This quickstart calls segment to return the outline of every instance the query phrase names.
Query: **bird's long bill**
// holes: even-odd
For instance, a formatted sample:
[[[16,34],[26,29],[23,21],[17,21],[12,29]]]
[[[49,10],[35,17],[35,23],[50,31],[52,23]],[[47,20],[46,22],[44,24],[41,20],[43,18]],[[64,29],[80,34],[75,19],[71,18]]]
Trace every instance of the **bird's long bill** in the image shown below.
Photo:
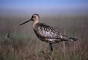
[[[30,20],[32,19],[28,20],[20,24],[20,26],[30,21],[32,21]]]

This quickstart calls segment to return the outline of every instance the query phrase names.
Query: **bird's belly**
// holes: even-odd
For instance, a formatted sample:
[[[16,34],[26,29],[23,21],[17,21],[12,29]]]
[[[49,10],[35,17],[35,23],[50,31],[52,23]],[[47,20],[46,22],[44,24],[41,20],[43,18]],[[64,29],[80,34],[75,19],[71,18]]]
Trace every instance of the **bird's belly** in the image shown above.
[[[61,42],[61,39],[50,39],[46,38],[45,41],[49,43],[57,43]]]
[[[42,41],[49,43],[58,43],[62,40],[60,39],[50,39],[42,37],[36,34],[38,38]]]
[[[51,38],[44,37],[42,36],[38,33],[36,33],[38,32],[34,30],[35,33],[38,38],[42,41],[49,43],[58,43],[62,40],[59,39]]]
[[[38,38],[42,41],[49,43],[57,43],[61,42],[61,39],[51,39],[40,37],[38,35]]]

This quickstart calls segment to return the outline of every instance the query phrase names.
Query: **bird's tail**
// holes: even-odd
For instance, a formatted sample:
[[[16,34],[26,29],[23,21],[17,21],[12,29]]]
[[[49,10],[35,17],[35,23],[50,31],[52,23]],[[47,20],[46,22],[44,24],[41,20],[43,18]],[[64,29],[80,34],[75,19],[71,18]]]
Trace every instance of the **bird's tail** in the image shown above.
[[[77,38],[69,37],[65,35],[64,34],[61,40],[64,41],[77,41],[78,39]]]
[[[73,41],[77,41],[78,39],[77,38],[69,37],[69,40]]]

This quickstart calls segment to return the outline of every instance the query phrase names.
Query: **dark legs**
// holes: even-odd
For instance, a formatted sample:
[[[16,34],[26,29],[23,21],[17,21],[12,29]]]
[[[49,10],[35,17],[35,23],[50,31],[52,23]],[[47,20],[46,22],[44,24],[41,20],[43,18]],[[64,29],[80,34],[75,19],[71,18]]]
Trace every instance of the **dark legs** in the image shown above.
[[[53,50],[52,43],[49,43],[50,50],[53,52]]]

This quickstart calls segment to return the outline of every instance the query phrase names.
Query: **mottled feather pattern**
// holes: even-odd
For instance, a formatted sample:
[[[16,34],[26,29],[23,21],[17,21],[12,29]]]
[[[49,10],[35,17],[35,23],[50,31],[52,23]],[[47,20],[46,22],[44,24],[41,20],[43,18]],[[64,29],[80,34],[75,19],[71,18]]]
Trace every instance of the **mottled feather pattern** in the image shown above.
[[[53,39],[57,39],[60,38],[60,33],[54,29],[54,28],[47,25],[43,23],[37,23],[35,27],[36,31],[40,33],[40,35],[44,37],[45,38]]]
[[[62,35],[58,30],[53,28],[54,27],[50,27],[50,26],[43,23],[37,23],[34,28],[35,34],[36,32],[37,37],[43,41],[54,43],[58,43],[58,42],[63,41],[74,40],[72,41],[76,40],[74,37],[74,39],[65,35]]]

